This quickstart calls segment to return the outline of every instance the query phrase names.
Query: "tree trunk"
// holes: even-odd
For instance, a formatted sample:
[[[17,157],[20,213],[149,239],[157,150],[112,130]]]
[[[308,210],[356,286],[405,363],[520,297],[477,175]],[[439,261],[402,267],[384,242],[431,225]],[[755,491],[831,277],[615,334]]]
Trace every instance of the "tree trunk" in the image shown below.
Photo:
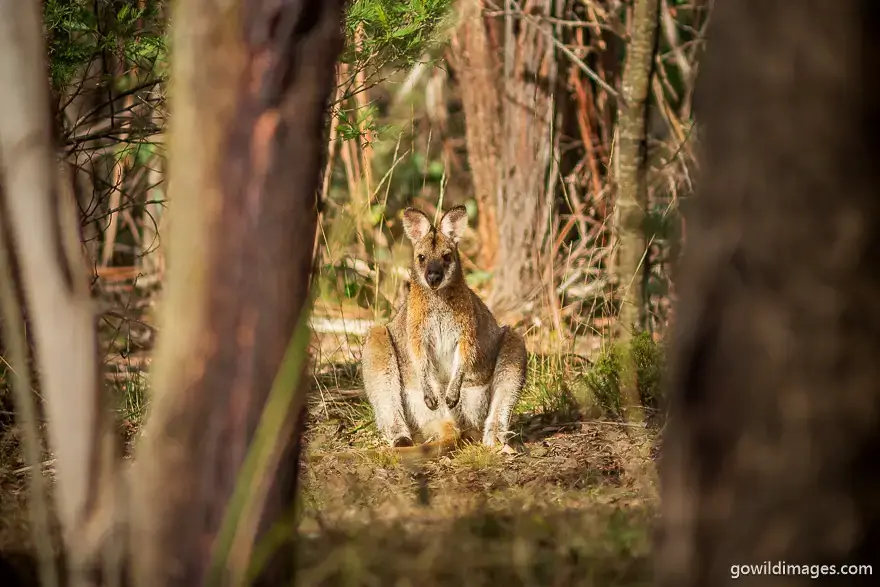
[[[292,334],[303,325],[307,312],[321,162],[324,112],[334,79],[334,64],[342,45],[342,0],[240,1],[194,0],[176,3],[170,96],[173,115],[169,132],[170,168],[167,270],[168,281],[153,375],[154,399],[133,472],[137,585],[201,586],[209,577],[227,585],[242,579],[257,541],[294,506],[303,392],[269,396],[279,369],[291,370],[285,355]],[[257,432],[266,432],[263,410],[271,399],[269,418],[279,445],[268,456],[268,477],[256,476],[245,460]],[[255,515],[225,534],[240,472],[246,485],[260,494]],[[293,565],[287,545],[262,574],[257,584],[279,585],[291,582]],[[281,380],[288,392],[302,370],[301,364]],[[300,357],[307,351],[302,344],[295,349]]]
[[[532,3],[531,13],[521,20],[519,33],[514,32],[512,13],[507,16],[504,46],[504,75],[501,83],[503,116],[500,135],[500,159],[501,177],[498,189],[496,214],[499,238],[499,247],[493,281],[491,307],[501,313],[510,312],[533,300],[541,289],[541,262],[546,251],[545,236],[547,232],[550,191],[554,146],[555,94],[558,70],[554,46],[551,38],[554,32],[548,21],[532,18],[531,14],[553,16],[556,0],[539,0]]]
[[[873,563],[880,533],[880,471],[873,462],[880,448],[880,210],[877,136],[880,96],[869,85],[880,67],[880,53],[874,40],[880,14],[875,4],[853,1],[743,0],[717,3],[696,97],[699,118],[704,126],[702,181],[685,247],[673,354],[672,405],[663,459],[663,536],[657,556],[659,585],[686,587],[721,584],[731,577],[731,566],[783,562],[793,565],[834,565]],[[749,585],[813,585],[814,579],[789,572],[750,577]],[[876,583],[876,576],[851,574],[844,578],[847,585]]]
[[[37,395],[33,393],[34,383],[32,364],[29,356],[30,346],[26,335],[25,310],[22,292],[16,286],[16,278],[20,276],[13,253],[9,224],[4,214],[0,213],[0,354],[13,369],[4,368],[4,374],[9,380],[9,385],[0,387],[0,405],[7,409],[5,394],[7,388],[12,390],[15,400],[15,419],[20,429],[21,449],[27,463],[37,471],[41,471],[40,463],[43,459],[42,435],[40,434]],[[29,476],[28,502],[33,543],[36,549],[35,565],[40,582],[47,587],[57,585],[59,581],[59,571],[55,564],[56,545],[53,540],[49,487],[44,475],[32,472]],[[0,174],[0,192],[3,188],[2,174]],[[0,201],[5,197],[0,193]]]
[[[500,182],[499,166],[498,139],[500,135],[500,109],[498,64],[493,54],[486,31],[483,15],[483,0],[460,0],[459,5],[461,24],[452,39],[452,48],[455,58],[466,122],[466,137],[468,157],[478,208],[477,230],[480,240],[479,263],[482,270],[493,271],[498,252],[498,222],[496,214],[496,202]]]
[[[621,402],[624,413],[629,420],[641,420],[643,416],[630,345],[634,331],[640,329],[644,322],[645,300],[645,277],[647,270],[645,220],[648,203],[647,176],[647,104],[655,54],[659,13],[659,0],[635,0],[627,48],[625,69],[621,81],[621,102],[619,106],[617,127],[618,139],[616,169],[616,199],[614,211],[613,228],[616,235],[618,261],[616,265],[616,277],[621,297],[619,314],[616,326],[616,339],[622,351],[624,364],[621,373]]]
[[[110,488],[112,460],[105,460],[102,443],[106,429],[105,407],[100,400],[95,324],[79,235],[75,201],[72,192],[60,183],[69,179],[56,157],[51,124],[48,78],[40,6],[37,2],[0,2],[0,142],[3,187],[0,191],[0,217],[7,262],[13,269],[21,302],[26,306],[33,331],[41,394],[46,401],[49,446],[57,458],[55,500],[72,575],[70,585],[80,584],[83,565],[92,553],[91,522],[97,509],[107,507],[113,496],[103,492]]]

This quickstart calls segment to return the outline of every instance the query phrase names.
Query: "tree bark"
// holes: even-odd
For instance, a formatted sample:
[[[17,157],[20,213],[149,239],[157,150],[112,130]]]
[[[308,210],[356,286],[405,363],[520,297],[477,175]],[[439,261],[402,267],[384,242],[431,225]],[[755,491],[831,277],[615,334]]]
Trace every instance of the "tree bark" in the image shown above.
[[[91,523],[98,508],[109,507],[113,495],[104,492],[111,488],[113,460],[105,460],[106,414],[100,395],[95,324],[79,235],[75,199],[57,160],[51,124],[48,75],[39,2],[0,2],[0,141],[0,159],[3,187],[0,191],[0,217],[7,263],[15,268],[16,288],[22,295],[33,331],[41,394],[46,401],[49,446],[57,457],[55,499],[71,572],[70,585],[79,585],[86,559],[94,554]]]
[[[6,218],[0,213],[0,328],[0,354],[13,369],[3,369],[15,398],[15,421],[19,424],[21,449],[28,466],[40,468],[43,450],[39,428],[39,417],[34,392],[32,366],[29,355],[31,350],[26,335],[25,310],[22,292],[15,285],[21,281],[12,254],[13,248]],[[59,584],[59,570],[55,564],[52,524],[48,483],[44,476],[32,472],[29,476],[28,504],[30,512],[31,532],[36,552],[36,567],[40,582],[48,587]],[[0,390],[0,400],[3,400],[7,386]],[[3,188],[2,173],[0,175],[0,193]],[[4,198],[1,192],[0,201]]]
[[[631,354],[630,343],[635,330],[639,330],[644,323],[645,301],[644,280],[647,270],[645,220],[648,203],[647,176],[647,103],[656,47],[659,12],[659,0],[635,0],[631,23],[630,41],[627,45],[625,69],[621,81],[621,98],[617,124],[618,142],[615,166],[616,199],[612,223],[616,238],[618,260],[615,273],[621,298],[615,335],[622,352],[623,365],[620,384],[622,409],[629,420],[641,420],[643,416],[636,373]]]
[[[461,22],[452,39],[452,48],[456,63],[456,68],[462,90],[461,97],[466,119],[466,137],[468,157],[478,208],[477,230],[480,240],[479,264],[482,270],[493,271],[498,253],[499,241],[496,203],[500,183],[498,141],[500,135],[501,119],[498,64],[493,54],[485,28],[483,13],[483,0],[460,0],[459,7]]]
[[[212,570],[211,561],[218,548],[218,536],[244,462],[292,334],[307,314],[321,162],[324,113],[334,80],[334,64],[342,47],[342,0],[257,1],[194,0],[176,3],[171,83],[170,172],[167,253],[168,283],[153,374],[154,399],[133,475],[137,585],[189,586],[204,584]],[[285,432],[269,478],[245,479],[264,492],[262,519],[232,550],[215,578],[227,585],[243,578],[253,548],[269,526],[293,506],[298,466],[298,436],[301,431],[302,390],[279,408]],[[271,563],[256,584],[287,585],[293,576],[290,552],[282,552]]]
[[[521,23],[519,33],[514,32],[512,12],[507,18],[504,46],[504,72],[500,86],[502,90],[502,119],[499,148],[501,175],[496,203],[496,213],[499,239],[490,305],[499,313],[511,312],[534,299],[541,289],[541,263],[546,251],[545,237],[547,230],[551,179],[554,149],[555,94],[558,70],[555,48],[551,39],[554,31],[548,22],[532,19],[531,14],[554,16],[556,0],[540,0],[533,3],[528,18]]]
[[[743,0],[717,3],[696,96],[698,115],[704,127],[702,181],[689,229],[678,287],[680,294],[672,359],[672,406],[663,457],[663,533],[657,556],[659,585],[679,587],[727,583],[733,565],[776,563],[819,565],[867,564],[874,561],[880,532],[880,471],[873,462],[880,447],[880,210],[877,131],[880,127],[880,95],[870,85],[880,67],[880,50],[872,39],[880,22],[880,11],[873,3],[846,1]],[[789,573],[749,577],[747,585],[814,585],[809,575]],[[876,575],[836,576],[848,585],[874,583]]]

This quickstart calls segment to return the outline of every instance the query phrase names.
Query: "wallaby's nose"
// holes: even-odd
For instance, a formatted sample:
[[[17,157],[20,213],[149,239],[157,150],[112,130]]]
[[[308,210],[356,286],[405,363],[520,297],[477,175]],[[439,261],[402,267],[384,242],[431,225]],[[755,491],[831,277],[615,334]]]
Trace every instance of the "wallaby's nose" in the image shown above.
[[[425,276],[426,281],[429,286],[434,287],[438,286],[441,282],[443,278],[443,264],[439,261],[431,261],[427,266]]]

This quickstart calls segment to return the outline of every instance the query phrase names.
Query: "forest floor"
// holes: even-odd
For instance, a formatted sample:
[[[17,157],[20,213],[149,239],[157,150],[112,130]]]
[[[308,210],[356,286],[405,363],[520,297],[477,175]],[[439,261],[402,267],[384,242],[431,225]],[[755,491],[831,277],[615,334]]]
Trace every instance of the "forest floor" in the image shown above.
[[[520,402],[514,427],[523,440],[523,451],[512,456],[477,445],[465,445],[449,455],[416,463],[401,463],[381,448],[370,410],[361,393],[356,364],[350,361],[316,370],[299,506],[299,586],[460,586],[519,585],[540,586],[647,586],[651,576],[649,557],[657,505],[655,462],[659,433],[652,427],[631,426],[577,403],[577,381],[603,378],[583,370],[596,367],[583,362],[580,373],[559,369],[560,361],[532,357],[528,385]],[[26,505],[27,474],[12,431],[8,430],[0,436],[0,552],[28,552],[31,541]],[[136,427],[143,404],[143,390],[127,389],[121,417]]]
[[[649,556],[656,501],[654,486],[638,446],[648,439],[636,440],[616,426],[586,423],[526,441],[527,455],[507,456],[475,445],[417,467],[368,458],[358,464],[326,458],[306,467],[300,528],[300,585],[486,586],[495,585],[573,586],[647,585],[650,579]]]
[[[336,373],[318,378],[320,391],[312,405],[300,509],[300,585],[451,586],[529,585],[536,586],[648,585],[651,577],[649,556],[658,501],[655,469],[658,435],[655,429],[632,426],[610,418],[588,418],[564,396],[562,387],[549,390],[540,383],[548,378],[545,369],[533,363],[514,427],[525,444],[521,453],[509,455],[477,445],[466,445],[446,456],[414,464],[395,460],[388,451],[375,451],[381,444],[363,397]]]

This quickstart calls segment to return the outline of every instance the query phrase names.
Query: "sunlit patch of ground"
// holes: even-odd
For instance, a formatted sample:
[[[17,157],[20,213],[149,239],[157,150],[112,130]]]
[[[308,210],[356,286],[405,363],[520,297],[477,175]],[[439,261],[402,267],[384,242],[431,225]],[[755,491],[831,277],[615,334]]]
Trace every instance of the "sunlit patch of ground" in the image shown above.
[[[297,559],[300,586],[479,586],[500,585],[571,586],[648,585],[650,578],[649,554],[657,502],[655,475],[656,433],[618,421],[614,414],[613,387],[603,363],[579,358],[563,361],[553,356],[531,356],[528,385],[519,404],[514,427],[524,441],[524,453],[509,456],[477,445],[466,445],[448,456],[418,463],[401,463],[384,451],[363,396],[356,360],[318,368],[314,382],[299,507]],[[14,435],[8,428],[0,443],[0,551],[28,552],[31,540],[26,505],[27,479]],[[121,420],[133,429],[138,428],[145,389],[140,384],[122,390],[127,399],[120,409]]]
[[[517,423],[525,441],[525,454],[505,455],[477,446],[466,446],[451,455],[418,464],[403,464],[375,449],[380,446],[367,406],[359,399],[349,396],[315,404],[307,455],[322,454],[319,460],[306,462],[302,493],[299,549],[300,585],[454,585],[458,586],[505,585],[646,585],[650,578],[648,558],[657,500],[652,457],[654,434],[618,422],[594,420],[572,423],[573,413],[521,413]]]

